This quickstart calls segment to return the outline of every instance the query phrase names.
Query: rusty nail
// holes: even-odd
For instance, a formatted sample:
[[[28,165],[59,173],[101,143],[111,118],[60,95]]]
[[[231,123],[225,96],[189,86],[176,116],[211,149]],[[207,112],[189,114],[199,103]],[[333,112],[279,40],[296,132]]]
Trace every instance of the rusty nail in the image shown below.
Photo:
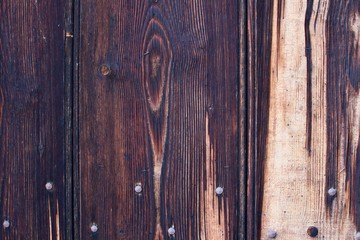
[[[318,235],[318,231],[317,227],[313,226],[310,226],[307,230],[307,234],[311,237],[316,237]]]

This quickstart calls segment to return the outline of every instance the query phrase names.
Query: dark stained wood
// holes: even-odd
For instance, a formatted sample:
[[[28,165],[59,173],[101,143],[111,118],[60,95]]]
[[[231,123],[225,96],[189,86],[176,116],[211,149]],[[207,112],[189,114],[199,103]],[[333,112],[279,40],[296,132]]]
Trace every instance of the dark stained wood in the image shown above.
[[[349,192],[349,197],[348,204],[350,207],[350,213],[356,225],[356,231],[360,231],[360,164],[359,119],[360,107],[357,103],[359,96],[360,66],[360,40],[359,36],[360,32],[360,1],[341,1],[337,3],[330,1],[326,25],[326,38],[328,58],[326,64],[327,81],[326,90],[327,112],[327,132],[326,184],[325,189],[334,188],[338,188],[338,184],[339,166],[345,166],[346,180],[346,188]],[[326,205],[330,215],[333,207],[333,202],[336,198],[327,197]]]
[[[10,228],[1,228],[0,239],[65,239],[66,231],[65,212],[65,160],[67,156],[65,152],[65,135],[67,134],[65,126],[65,81],[64,70],[65,54],[64,15],[65,5],[63,1],[40,1],[5,0],[0,2],[0,137],[1,141],[0,156],[0,211],[1,223],[8,218],[10,222]],[[45,185],[48,181],[54,184],[53,190],[49,192],[45,189]]]
[[[66,200],[66,230],[66,239],[70,240],[77,239],[74,234],[74,221],[75,213],[74,194],[74,178],[75,166],[78,166],[74,160],[74,154],[77,148],[75,148],[73,136],[77,129],[74,125],[74,114],[75,110],[74,101],[74,92],[74,59],[74,0],[67,0],[65,4],[65,20],[64,22],[65,40],[65,101],[64,106],[65,110],[64,115],[66,135],[65,136],[65,153],[66,157],[65,180],[66,192],[65,196]]]
[[[247,113],[248,111],[247,122],[248,136],[247,138],[248,148],[247,197],[247,213],[246,217],[247,225],[247,239],[260,239],[260,232],[263,195],[264,173],[264,163],[266,156],[267,135],[268,131],[269,107],[270,81],[270,70],[272,34],[273,1],[251,0],[247,2],[247,47],[248,51],[247,58]],[[280,2],[278,6],[283,6]]]
[[[168,228],[174,226],[176,239],[237,239],[244,234],[243,216],[244,210],[244,177],[244,158],[246,153],[241,148],[246,142],[243,136],[239,142],[240,132],[239,125],[244,126],[244,89],[244,48],[238,44],[244,44],[242,24],[245,12],[243,3],[235,0],[217,1],[202,0],[192,1],[125,1],[85,0],[80,2],[79,90],[79,110],[78,121],[79,129],[80,239],[169,239]],[[215,195],[215,188],[221,186],[225,192],[220,196]],[[135,193],[134,188],[141,183],[142,190],[140,194]],[[95,234],[90,231],[92,223],[99,227]],[[110,67],[110,71],[105,71],[102,66]]]
[[[73,40],[73,64],[72,93],[72,123],[73,127],[72,136],[72,159],[73,167],[72,165],[73,175],[73,195],[71,196],[73,201],[72,209],[73,225],[73,239],[80,239],[80,187],[79,154],[79,62],[80,32],[80,0],[73,0],[72,10],[73,16],[72,20]]]

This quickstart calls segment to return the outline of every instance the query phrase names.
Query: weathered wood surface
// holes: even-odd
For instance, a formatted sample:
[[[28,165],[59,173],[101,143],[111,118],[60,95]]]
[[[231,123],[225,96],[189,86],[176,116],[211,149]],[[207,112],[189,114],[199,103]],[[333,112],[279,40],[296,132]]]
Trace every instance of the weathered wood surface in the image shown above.
[[[65,215],[65,161],[64,96],[65,87],[64,72],[65,48],[64,35],[64,16],[65,4],[61,1],[41,1],[5,0],[0,2],[0,137],[1,141],[0,154],[0,214],[1,222],[0,239],[65,239],[66,228]],[[53,190],[48,192],[45,187],[46,182],[53,182]],[[9,220],[10,228],[2,228],[3,220]]]
[[[360,62],[359,38],[360,34],[360,1],[311,0],[303,1],[290,0],[258,1],[248,1],[249,85],[249,151],[248,220],[248,239],[267,239],[268,229],[277,231],[277,239],[307,239],[317,231],[307,231],[312,226],[318,229],[318,238],[327,239],[354,239],[355,232],[360,231],[359,186],[360,177],[359,166],[359,142],[360,100],[359,96]],[[330,196],[327,191],[332,188],[337,190],[335,196]]]
[[[166,0],[126,1],[107,0],[29,1],[7,0],[0,3],[0,167],[0,225],[5,220],[10,220],[10,227],[0,230],[0,239],[267,239],[269,233],[276,233],[276,239],[354,239],[355,233],[360,231],[360,155],[360,101],[359,96],[360,62],[360,2],[353,0],[277,0],[271,1],[205,0],[183,1]],[[44,185],[52,181],[54,189],[47,191]],[[219,197],[214,191],[220,186],[224,191]],[[169,227],[175,229],[175,236],[168,235]],[[142,192],[136,193],[134,188],[140,186]],[[91,230],[91,226],[99,228],[95,234]]]
[[[240,150],[243,138],[239,145],[239,117],[244,111],[244,100],[239,105],[239,86],[244,93],[244,84],[238,81],[244,74],[243,61],[240,61],[240,42],[244,43],[238,27],[245,10],[237,11],[242,3],[236,0],[216,1],[211,0],[183,1],[158,0],[150,1],[125,1],[85,0],[80,3],[80,24],[81,28],[79,74],[79,137],[80,222],[79,239],[169,239],[168,228],[174,227],[176,239],[238,239],[243,233],[244,225],[239,222],[243,215],[240,199],[240,190],[244,174],[240,173],[240,158],[245,156]],[[225,192],[220,196],[216,196],[215,189],[220,186]],[[141,184],[142,192],[138,195],[133,188]],[[99,227],[96,233],[91,232],[92,223]]]

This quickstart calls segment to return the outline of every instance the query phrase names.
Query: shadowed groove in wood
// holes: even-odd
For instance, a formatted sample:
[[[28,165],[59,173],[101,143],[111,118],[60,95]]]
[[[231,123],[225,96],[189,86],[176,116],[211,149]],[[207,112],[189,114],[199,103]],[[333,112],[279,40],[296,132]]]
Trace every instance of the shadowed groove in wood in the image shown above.
[[[237,200],[239,208],[238,210],[237,223],[238,235],[234,238],[241,239],[246,239],[246,220],[245,216],[246,210],[246,194],[247,190],[246,186],[247,150],[247,107],[247,63],[247,29],[246,25],[247,17],[247,9],[246,0],[240,0],[238,8],[239,8],[239,22],[238,27],[239,25],[239,53],[238,51],[239,59],[239,114],[238,121],[239,133],[238,138],[239,142],[238,157],[238,163],[237,168],[239,179],[239,191],[237,195]]]
[[[307,64],[307,91],[306,104],[307,108],[306,125],[306,147],[310,156],[311,153],[312,125],[312,63],[312,54],[311,45],[310,26],[310,22],[313,11],[313,4],[314,0],[307,0],[307,6],[305,16],[304,26],[305,30],[305,53]]]
[[[142,65],[142,76],[144,92],[148,105],[146,109],[147,115],[147,126],[152,147],[153,175],[155,201],[156,223],[156,232],[155,239],[162,239],[164,238],[161,226],[161,179],[162,179],[164,155],[168,126],[169,102],[169,87],[171,79],[172,57],[172,51],[169,39],[165,28],[162,24],[159,18],[159,12],[154,5],[151,9],[152,16],[148,21],[144,35],[144,42],[143,49],[144,55]]]
[[[359,151],[359,140],[358,133],[354,132],[355,128],[359,132],[359,121],[358,116],[360,111],[358,101],[359,94],[360,58],[359,40],[360,28],[360,1],[330,1],[329,9],[326,24],[327,64],[327,94],[326,98],[327,104],[327,143],[326,184],[325,189],[337,186],[338,168],[339,165],[345,165],[346,179],[346,190],[349,194],[349,209],[352,216],[357,227],[358,232],[360,229],[360,203],[359,188],[360,184]],[[328,197],[326,206],[331,211],[332,203],[333,199]]]
[[[280,45],[281,41],[280,37],[281,31],[281,25],[283,18],[284,20],[284,16],[285,6],[286,0],[278,0],[278,4],[277,9],[278,9],[277,14],[277,53],[276,51],[277,56],[276,57],[278,62],[278,56],[280,53]],[[278,69],[277,70],[278,72]]]
[[[3,118],[3,108],[5,103],[4,100],[4,96],[3,91],[1,85],[0,87],[0,129],[1,129]]]

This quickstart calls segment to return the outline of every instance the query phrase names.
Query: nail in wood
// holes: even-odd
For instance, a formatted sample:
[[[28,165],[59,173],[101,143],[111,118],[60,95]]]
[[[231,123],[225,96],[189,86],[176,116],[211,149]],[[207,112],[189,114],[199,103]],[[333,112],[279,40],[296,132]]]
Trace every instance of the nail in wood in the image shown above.
[[[136,185],[134,189],[136,193],[141,193],[142,191],[142,187],[140,183],[136,184]]]
[[[47,182],[45,186],[46,190],[49,191],[53,190],[53,183],[51,182]]]
[[[3,223],[3,227],[5,228],[9,228],[10,227],[10,223],[9,220],[4,220]]]
[[[174,227],[170,227],[168,230],[168,234],[171,236],[175,235],[175,228]]]
[[[98,227],[95,223],[91,225],[91,232],[96,233],[98,231]]]
[[[272,229],[268,229],[267,235],[269,239],[270,237],[272,239],[276,238],[277,234],[277,232],[276,231]]]
[[[217,195],[222,195],[224,190],[222,187],[217,187],[215,191]]]

